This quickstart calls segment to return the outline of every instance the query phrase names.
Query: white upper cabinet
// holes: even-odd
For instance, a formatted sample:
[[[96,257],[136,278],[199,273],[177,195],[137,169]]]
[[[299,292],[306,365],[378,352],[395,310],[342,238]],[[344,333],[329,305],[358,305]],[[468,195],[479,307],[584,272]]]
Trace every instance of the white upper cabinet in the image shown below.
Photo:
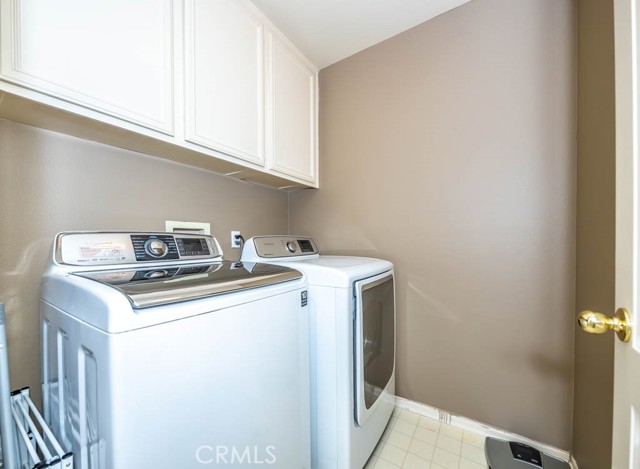
[[[267,151],[268,167],[273,171],[310,182],[317,182],[316,131],[316,72],[310,63],[284,39],[280,39],[278,35],[269,33],[267,44],[268,56],[267,75],[268,95],[267,106]]]
[[[173,92],[173,11],[171,0],[121,0],[99,1],[73,0],[1,0],[1,70],[2,78],[13,83],[168,134],[173,134],[174,125]]]
[[[216,171],[240,179],[282,188],[318,187],[317,140],[317,68],[248,0],[0,0],[0,117],[17,121]]]
[[[262,20],[247,7],[236,0],[187,0],[185,4],[185,38],[186,140],[260,165],[264,165],[264,64],[263,27]]]

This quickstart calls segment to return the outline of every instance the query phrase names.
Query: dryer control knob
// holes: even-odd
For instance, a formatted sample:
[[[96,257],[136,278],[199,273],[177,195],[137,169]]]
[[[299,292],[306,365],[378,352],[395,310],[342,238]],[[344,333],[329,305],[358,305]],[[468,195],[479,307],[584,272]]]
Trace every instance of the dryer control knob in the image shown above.
[[[286,247],[289,252],[293,253],[295,252],[297,248],[296,243],[292,241],[288,241],[286,244]]]
[[[146,253],[153,257],[157,258],[161,258],[165,256],[168,252],[168,248],[167,244],[163,241],[159,239],[155,238],[150,238],[145,242],[144,246]]]

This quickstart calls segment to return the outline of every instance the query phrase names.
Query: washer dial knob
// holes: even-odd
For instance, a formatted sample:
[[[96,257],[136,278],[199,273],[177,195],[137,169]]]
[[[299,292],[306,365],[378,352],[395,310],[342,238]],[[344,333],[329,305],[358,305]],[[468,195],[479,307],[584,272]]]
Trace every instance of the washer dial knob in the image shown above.
[[[168,247],[166,243],[160,239],[154,238],[149,238],[144,244],[144,246],[146,253],[155,258],[161,258],[165,256],[168,252]]]
[[[289,241],[286,243],[286,247],[289,252],[294,253],[297,249],[296,243],[293,241]]]

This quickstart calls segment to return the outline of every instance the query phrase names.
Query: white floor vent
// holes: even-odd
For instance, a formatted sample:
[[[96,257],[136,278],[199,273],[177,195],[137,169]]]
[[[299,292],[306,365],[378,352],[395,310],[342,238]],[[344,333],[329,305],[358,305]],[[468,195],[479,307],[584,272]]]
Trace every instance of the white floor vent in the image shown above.
[[[450,426],[451,422],[451,413],[438,409],[439,419],[441,423],[449,424]]]

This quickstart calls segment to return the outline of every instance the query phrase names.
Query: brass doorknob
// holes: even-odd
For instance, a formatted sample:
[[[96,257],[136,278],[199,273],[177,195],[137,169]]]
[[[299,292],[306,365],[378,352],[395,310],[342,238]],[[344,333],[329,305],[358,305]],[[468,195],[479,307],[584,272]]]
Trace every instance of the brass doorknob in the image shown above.
[[[601,313],[587,310],[580,313],[578,317],[578,323],[585,332],[595,334],[602,334],[610,330],[615,331],[619,339],[624,342],[628,342],[631,337],[632,327],[630,314],[626,308],[619,308],[616,312],[615,316],[611,317]]]

